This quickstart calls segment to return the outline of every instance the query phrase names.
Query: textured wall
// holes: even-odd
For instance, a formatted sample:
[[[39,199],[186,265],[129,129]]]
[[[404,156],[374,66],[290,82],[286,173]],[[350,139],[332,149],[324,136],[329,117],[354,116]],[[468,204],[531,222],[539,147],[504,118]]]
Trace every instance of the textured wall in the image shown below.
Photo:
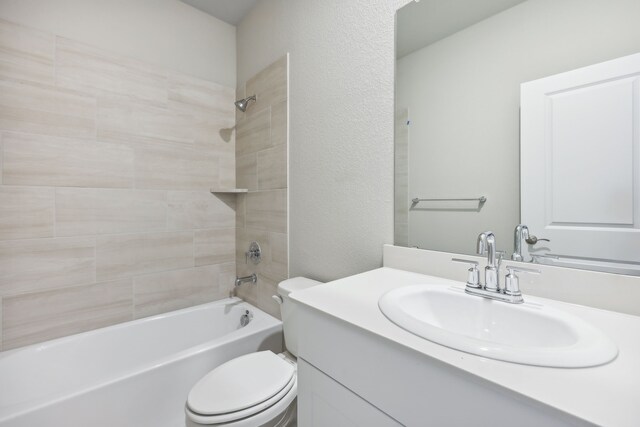
[[[230,25],[177,0],[1,0],[0,5],[0,18],[76,40],[122,55],[135,58],[157,66],[235,87],[236,69],[235,27]]]
[[[396,8],[410,0],[261,0],[239,25],[237,33],[238,57],[238,81],[244,81],[285,53],[290,52],[290,276],[303,275],[322,280],[334,279],[381,266],[382,243],[393,243],[394,63],[394,21]]]
[[[248,193],[238,195],[236,247],[237,253],[236,263],[238,276],[258,275],[258,286],[246,284],[239,288],[238,295],[276,317],[280,317],[279,307],[271,297],[277,293],[276,285],[288,277],[287,200],[287,127],[288,103],[287,56],[283,56],[241,85],[237,92],[238,99],[253,95],[257,95],[257,101],[250,104],[245,113],[237,112],[236,165],[237,187],[249,189]],[[252,240],[260,243],[263,259],[257,266],[244,258]]]
[[[235,145],[233,137],[225,139],[234,124],[233,88],[169,71],[51,34],[0,20],[0,270],[1,336],[3,350],[226,297],[232,287],[235,270],[235,200],[211,195],[208,188],[235,186]]]

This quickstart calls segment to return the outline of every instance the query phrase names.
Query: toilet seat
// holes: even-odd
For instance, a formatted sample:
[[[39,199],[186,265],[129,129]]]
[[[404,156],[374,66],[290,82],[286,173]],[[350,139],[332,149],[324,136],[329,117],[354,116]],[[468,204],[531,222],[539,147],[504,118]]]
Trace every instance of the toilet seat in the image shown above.
[[[265,351],[245,355],[225,363],[212,371],[199,381],[190,392],[185,410],[188,418],[197,424],[227,426],[257,425],[258,419],[267,421],[285,411],[297,395],[297,379],[295,363],[270,351]]]

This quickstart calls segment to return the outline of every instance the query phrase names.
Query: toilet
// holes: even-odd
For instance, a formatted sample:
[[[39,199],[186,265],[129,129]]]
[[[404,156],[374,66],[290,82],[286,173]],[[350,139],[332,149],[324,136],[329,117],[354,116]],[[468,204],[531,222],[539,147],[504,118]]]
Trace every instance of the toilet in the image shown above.
[[[291,292],[308,288],[321,283],[310,279],[300,277],[282,281],[278,286],[278,295],[273,296],[280,304],[285,342],[286,352],[278,354],[268,351],[261,351],[241,356],[224,363],[207,374],[190,390],[185,407],[186,417],[186,427],[210,426],[227,427],[283,427],[289,425],[296,417],[297,375],[297,327],[294,303],[287,297]]]

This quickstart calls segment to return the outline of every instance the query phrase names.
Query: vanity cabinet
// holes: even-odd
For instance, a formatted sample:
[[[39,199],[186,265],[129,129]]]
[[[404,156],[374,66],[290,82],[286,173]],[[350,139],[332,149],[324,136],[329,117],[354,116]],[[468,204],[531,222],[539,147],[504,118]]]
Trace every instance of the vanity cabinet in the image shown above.
[[[325,427],[329,426],[336,427],[398,427],[402,425],[391,418],[369,403],[302,359],[298,359],[298,424],[302,427]]]
[[[298,309],[299,330],[304,332],[299,338],[299,368],[298,415],[300,427],[353,426],[379,426],[438,427],[445,426],[540,427],[592,426],[592,424],[461,370],[312,307],[300,305]],[[478,357],[456,351],[456,357]],[[522,377],[522,381],[535,380]]]

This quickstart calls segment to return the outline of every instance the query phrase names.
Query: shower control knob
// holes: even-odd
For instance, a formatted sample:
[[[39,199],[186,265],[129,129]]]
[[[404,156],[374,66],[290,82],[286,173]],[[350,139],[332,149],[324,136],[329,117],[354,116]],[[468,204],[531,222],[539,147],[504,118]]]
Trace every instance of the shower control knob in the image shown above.
[[[253,241],[250,245],[249,249],[245,254],[245,263],[248,263],[248,260],[252,260],[250,261],[255,265],[259,264],[261,261],[261,249],[259,244],[255,241]]]

